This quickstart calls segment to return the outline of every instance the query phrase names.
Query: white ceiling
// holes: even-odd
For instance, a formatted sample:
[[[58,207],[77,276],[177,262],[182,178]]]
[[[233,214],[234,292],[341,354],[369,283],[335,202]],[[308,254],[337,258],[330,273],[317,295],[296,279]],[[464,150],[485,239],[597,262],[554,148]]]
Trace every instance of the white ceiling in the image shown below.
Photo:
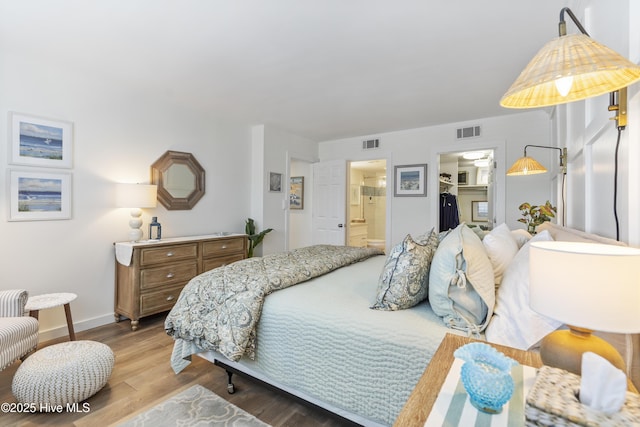
[[[558,14],[567,1],[553,0],[217,0],[0,0],[0,47],[43,58],[143,89],[163,93],[173,102],[208,111],[212,117],[249,124],[269,124],[317,141],[491,117],[519,111],[500,108],[499,99],[542,45],[557,35]]]

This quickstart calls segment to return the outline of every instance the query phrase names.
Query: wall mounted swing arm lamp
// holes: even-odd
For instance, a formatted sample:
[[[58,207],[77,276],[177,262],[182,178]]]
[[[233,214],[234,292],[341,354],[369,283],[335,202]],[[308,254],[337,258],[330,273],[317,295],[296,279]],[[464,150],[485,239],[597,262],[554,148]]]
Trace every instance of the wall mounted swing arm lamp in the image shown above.
[[[547,169],[534,159],[528,156],[527,155],[527,148],[529,147],[550,149],[557,150],[560,152],[559,158],[560,162],[561,173],[566,175],[567,171],[567,149],[550,146],[534,145],[526,145],[524,148],[524,157],[518,159],[510,168],[505,175],[512,176],[516,176],[537,174],[546,173]]]
[[[551,106],[586,99],[611,92],[609,111],[617,111],[616,119],[618,128],[626,127],[626,87],[640,79],[640,67],[609,48],[592,39],[570,9],[565,7],[560,11],[559,36],[545,44],[518,77],[500,101],[500,105],[507,108],[531,108]],[[581,33],[567,35],[566,28],[565,13],[570,17]]]

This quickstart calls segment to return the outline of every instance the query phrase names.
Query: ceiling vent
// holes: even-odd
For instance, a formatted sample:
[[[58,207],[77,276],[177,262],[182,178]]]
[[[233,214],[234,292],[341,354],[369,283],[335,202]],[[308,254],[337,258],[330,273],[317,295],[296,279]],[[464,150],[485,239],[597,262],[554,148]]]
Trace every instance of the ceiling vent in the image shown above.
[[[362,142],[362,146],[363,150],[375,149],[379,148],[379,145],[380,141],[377,137],[376,139],[365,140]]]
[[[456,135],[457,139],[462,139],[478,137],[480,136],[480,126],[470,126],[472,127],[468,127],[460,128],[456,129]]]

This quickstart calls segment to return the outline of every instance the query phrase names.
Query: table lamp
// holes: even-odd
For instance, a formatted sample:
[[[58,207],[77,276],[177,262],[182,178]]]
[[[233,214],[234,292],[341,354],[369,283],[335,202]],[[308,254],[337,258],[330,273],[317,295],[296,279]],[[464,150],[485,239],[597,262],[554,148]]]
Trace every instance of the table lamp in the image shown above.
[[[540,356],[544,364],[580,374],[582,353],[590,351],[602,356],[618,368],[626,372],[624,359],[612,345],[591,333],[597,331],[626,334],[640,332],[640,249],[628,247],[593,243],[552,241],[531,243],[530,254],[530,277],[529,292],[531,308],[541,314],[565,323],[569,329],[553,331],[541,341]]]
[[[142,224],[141,215],[141,208],[149,208],[156,207],[157,201],[157,185],[133,184],[118,184],[116,189],[117,197],[116,203],[118,207],[131,208],[130,212],[131,218],[129,222],[130,229],[129,232],[129,241],[134,242],[138,241],[143,237],[143,233],[141,229]]]

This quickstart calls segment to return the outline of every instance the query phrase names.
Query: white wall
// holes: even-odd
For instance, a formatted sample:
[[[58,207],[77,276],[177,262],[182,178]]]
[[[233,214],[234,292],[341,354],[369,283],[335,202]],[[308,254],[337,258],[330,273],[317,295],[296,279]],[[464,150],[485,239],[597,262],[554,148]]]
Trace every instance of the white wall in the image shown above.
[[[218,231],[242,231],[250,206],[250,127],[237,125],[221,125],[210,117],[173,103],[171,97],[164,93],[146,93],[103,75],[68,67],[52,58],[41,59],[37,52],[16,52],[0,48],[0,135],[7,135],[7,114],[12,111],[74,122],[73,169],[64,171],[73,173],[72,220],[53,221],[8,222],[5,215],[7,211],[7,171],[9,167],[5,142],[0,150],[0,256],[3,275],[0,285],[1,289],[26,288],[32,295],[55,292],[75,292],[79,298],[70,305],[78,331],[113,321],[114,279],[113,242],[127,239],[129,210],[115,208],[115,182],[149,182],[151,164],[167,150],[192,152],[206,171],[206,194],[191,211],[168,211],[162,206],[145,210],[143,215],[145,236],[150,217],[158,216],[165,237],[202,234]],[[41,340],[66,333],[63,309],[44,310],[41,314]]]
[[[283,251],[287,246],[287,220],[288,198],[289,166],[292,159],[296,159],[308,162],[317,162],[317,144],[313,141],[284,131],[268,125],[253,126],[252,137],[254,176],[252,183],[252,194],[259,195],[252,200],[252,212],[254,212],[258,231],[268,228],[274,229],[266,236],[262,244],[256,251],[256,255],[263,255]],[[283,186],[281,192],[269,192],[269,172],[282,173]],[[291,233],[306,233],[306,230],[292,230]],[[305,184],[306,188],[311,188],[312,183],[309,175],[309,186]],[[305,200],[312,200],[305,196]]]
[[[289,209],[289,222],[288,227],[289,241],[288,250],[308,246],[312,244],[312,206],[313,176],[310,162],[293,158],[290,163],[290,177],[304,177],[303,194],[303,209]]]
[[[614,121],[609,120],[616,114],[608,111],[609,95],[602,96],[557,107],[558,112],[555,136],[561,146],[566,145],[569,157],[568,180],[568,222],[570,226],[616,239],[616,228],[613,210],[615,146],[618,134]],[[637,166],[640,162],[640,128],[640,84],[636,83],[628,88],[629,106],[627,128],[622,132],[620,144],[618,190],[618,214],[620,225],[620,240],[636,246],[640,246],[640,227],[638,223],[638,210],[640,203],[640,177]],[[635,25],[640,18],[640,7],[635,2],[625,1],[607,3],[592,1],[570,2],[570,6],[593,38],[636,63],[640,62],[640,29]]]
[[[448,151],[461,151],[459,147],[473,145],[483,146],[497,140],[505,141],[506,153],[503,157],[508,168],[517,158],[521,158],[525,144],[550,145],[550,122],[547,112],[539,109],[515,114],[509,116],[477,120],[470,124],[482,126],[482,137],[461,142],[455,140],[455,129],[469,124],[459,123],[415,129],[322,142],[319,146],[320,161],[342,158],[352,161],[375,156],[371,151],[362,151],[362,139],[380,138],[378,157],[387,157],[391,160],[387,165],[387,170],[392,172],[395,165],[428,163],[427,197],[391,197],[391,244],[399,242],[408,234],[419,234],[437,226],[437,221],[432,212],[437,202],[437,183],[438,175],[437,166],[430,161],[435,155],[434,151],[449,147]],[[505,177],[505,194],[497,197],[505,198],[506,222],[510,228],[524,228],[517,220],[520,215],[517,207],[523,202],[542,203],[551,198],[553,173],[549,174],[523,177]],[[542,150],[531,154],[539,161],[553,172],[557,158],[549,154],[554,150]],[[388,173],[387,190],[392,196],[394,183],[392,173]]]

